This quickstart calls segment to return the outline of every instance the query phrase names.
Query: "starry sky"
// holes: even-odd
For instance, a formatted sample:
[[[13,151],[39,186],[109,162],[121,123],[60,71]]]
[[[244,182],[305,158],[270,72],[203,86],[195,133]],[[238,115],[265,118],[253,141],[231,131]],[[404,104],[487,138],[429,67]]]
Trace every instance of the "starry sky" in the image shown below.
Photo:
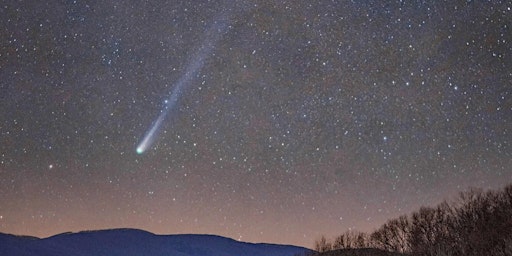
[[[335,236],[349,229],[370,232],[391,218],[455,197],[459,191],[472,187],[495,190],[512,181],[512,3],[508,1],[294,1],[277,0],[253,1],[57,1],[7,0],[0,4],[0,232],[45,237],[61,232],[126,227],[143,229],[160,234],[200,233],[215,234],[251,242],[285,243],[311,247],[320,235]],[[163,116],[145,152],[135,150],[159,118]]]

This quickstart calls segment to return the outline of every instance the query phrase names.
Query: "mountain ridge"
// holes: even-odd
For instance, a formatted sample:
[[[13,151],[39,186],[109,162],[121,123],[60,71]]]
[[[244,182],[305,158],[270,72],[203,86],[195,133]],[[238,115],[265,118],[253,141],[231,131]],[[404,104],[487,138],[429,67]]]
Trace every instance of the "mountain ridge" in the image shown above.
[[[158,235],[141,229],[120,228],[122,229],[91,230],[76,232],[67,232],[58,234],[45,238],[21,236],[0,233],[0,255],[39,256],[59,256],[69,255],[86,256],[90,255],[127,256],[135,255],[142,256],[174,255],[179,256],[230,256],[234,255],[257,256],[261,255],[270,256],[292,256],[312,251],[306,248],[292,245],[284,245],[264,243],[254,243],[242,242],[229,238],[216,235],[196,234]]]

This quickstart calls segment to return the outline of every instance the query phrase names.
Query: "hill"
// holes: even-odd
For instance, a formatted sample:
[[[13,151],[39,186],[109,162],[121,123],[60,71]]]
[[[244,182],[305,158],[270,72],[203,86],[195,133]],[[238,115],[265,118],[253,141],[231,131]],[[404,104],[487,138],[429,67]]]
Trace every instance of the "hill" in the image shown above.
[[[42,239],[33,237],[16,236],[0,233],[0,255],[35,256],[65,256],[69,255],[80,256],[136,256],[157,256],[161,255],[188,256],[231,256],[235,255],[254,256],[292,256],[310,251],[306,248],[288,245],[262,244],[257,244],[241,242],[228,238],[211,235],[156,235],[146,231],[134,229],[115,229],[111,230],[87,231],[76,233],[65,233]]]
[[[406,254],[403,254],[391,252],[390,252],[378,249],[370,248],[361,248],[357,249],[343,249],[335,250],[317,254],[313,254],[316,256],[402,256]]]

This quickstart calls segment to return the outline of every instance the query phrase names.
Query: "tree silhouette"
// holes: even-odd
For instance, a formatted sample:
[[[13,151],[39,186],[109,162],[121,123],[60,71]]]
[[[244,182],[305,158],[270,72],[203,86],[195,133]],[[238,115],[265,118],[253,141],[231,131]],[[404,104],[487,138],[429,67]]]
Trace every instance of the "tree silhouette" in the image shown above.
[[[369,236],[365,233],[357,231],[356,231],[349,230],[335,238],[333,245],[333,249],[342,249],[361,248],[365,248],[370,247],[370,240]]]
[[[373,245],[377,248],[389,251],[404,253],[410,250],[409,238],[410,232],[411,227],[409,219],[405,214],[397,219],[390,220],[370,235],[371,240]]]
[[[328,242],[324,235],[320,239],[315,242],[315,247],[314,247],[317,252],[326,252],[332,250],[332,246],[330,242]]]
[[[360,248],[373,247],[386,251],[418,256],[479,256],[483,255],[502,256],[512,256],[512,183],[500,190],[484,192],[480,189],[473,188],[459,194],[458,198],[450,203],[445,201],[434,207],[422,207],[408,216],[404,215],[388,221],[370,235],[360,232],[348,231],[335,238],[332,244],[324,237],[315,243],[315,249],[320,252],[327,252],[331,250],[347,250]]]

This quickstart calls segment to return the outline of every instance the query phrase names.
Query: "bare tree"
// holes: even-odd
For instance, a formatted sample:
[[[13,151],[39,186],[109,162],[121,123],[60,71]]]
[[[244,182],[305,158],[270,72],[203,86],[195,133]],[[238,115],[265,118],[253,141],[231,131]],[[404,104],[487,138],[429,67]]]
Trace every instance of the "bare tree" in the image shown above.
[[[478,256],[483,255],[512,256],[512,183],[501,190],[484,192],[480,189],[473,189],[460,193],[458,199],[451,203],[443,202],[435,207],[423,207],[409,216],[401,216],[387,222],[369,236],[364,233],[353,231],[348,231],[335,238],[332,245],[324,236],[314,245],[317,251],[324,252],[334,249],[350,249],[363,248],[372,246],[383,250],[421,256]]]
[[[349,230],[335,238],[333,245],[333,249],[342,249],[361,248],[365,248],[370,247],[370,239],[368,235],[366,233],[357,231],[355,231]]]
[[[483,255],[487,254],[491,251],[506,251],[507,245],[507,240],[512,237],[512,185],[508,185],[502,191],[492,191],[484,192],[479,189],[471,189],[460,194],[457,204],[454,230],[457,231],[458,236],[456,240],[456,245],[459,252],[468,255]]]
[[[413,254],[422,255],[436,255],[443,251],[452,250],[453,238],[452,234],[453,234],[452,226],[453,219],[452,208],[446,201],[434,208],[426,207],[422,207],[419,211],[412,214],[411,223],[411,227],[409,239],[410,250]]]
[[[324,252],[330,251],[332,250],[332,246],[330,242],[327,241],[326,237],[322,235],[322,237],[318,240],[315,243],[315,247],[314,247],[316,251],[321,253]]]
[[[410,236],[411,226],[408,218],[405,214],[397,219],[393,219],[389,221],[383,225],[377,230],[371,234],[371,240],[373,245],[378,248],[389,251],[402,253],[409,252],[410,248],[409,241],[410,241],[409,236]]]

